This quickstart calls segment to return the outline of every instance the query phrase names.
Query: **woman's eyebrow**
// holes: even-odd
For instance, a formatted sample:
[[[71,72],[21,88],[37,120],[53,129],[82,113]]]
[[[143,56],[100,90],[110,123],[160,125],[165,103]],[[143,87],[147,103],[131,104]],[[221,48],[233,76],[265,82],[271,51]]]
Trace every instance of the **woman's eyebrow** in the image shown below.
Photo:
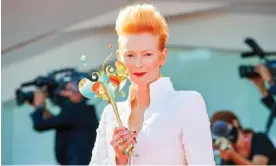
[[[149,49],[147,50],[143,50],[142,53],[154,53],[154,50]]]
[[[147,49],[146,50],[138,51],[128,50],[124,52],[124,54],[131,53],[141,52],[142,53],[150,52],[153,53],[154,51],[155,50]]]
[[[129,51],[125,51],[124,54],[131,53],[136,53],[134,51],[128,50]]]

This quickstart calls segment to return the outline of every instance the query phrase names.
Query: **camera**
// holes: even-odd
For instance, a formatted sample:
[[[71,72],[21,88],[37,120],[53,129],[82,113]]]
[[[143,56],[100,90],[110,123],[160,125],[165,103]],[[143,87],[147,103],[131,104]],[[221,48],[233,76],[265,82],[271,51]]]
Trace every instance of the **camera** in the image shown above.
[[[240,77],[242,78],[246,77],[247,78],[255,78],[259,77],[259,74],[254,71],[255,69],[255,67],[250,65],[241,65],[239,68]]]
[[[23,103],[27,102],[31,104],[33,103],[34,94],[34,90],[23,90],[33,87],[37,88],[41,88],[43,91],[51,101],[55,104],[60,90],[64,89],[65,86],[67,82],[83,77],[87,77],[88,73],[82,73],[73,68],[67,68],[63,69],[55,70],[46,75],[47,76],[39,76],[35,79],[32,81],[26,82],[20,85],[20,86],[15,92],[17,105],[19,106],[25,104]]]
[[[224,137],[218,137],[215,139],[213,139],[213,144],[216,149],[224,151],[222,150],[225,150],[230,149],[231,147],[231,142],[227,139]]]
[[[266,62],[265,63],[269,71],[271,72],[272,78],[274,81],[276,78],[276,61],[274,60],[269,60],[268,61],[267,56],[274,55],[272,54],[276,55],[276,52],[264,52],[262,48],[256,43],[254,39],[250,38],[246,38],[244,42],[250,47],[252,51],[246,52],[242,52],[241,55],[242,58],[245,58],[257,56],[262,60]],[[242,65],[240,66],[239,67],[239,74],[241,78],[257,78],[261,76],[259,74],[255,72],[255,67],[251,65]]]
[[[225,150],[231,148],[231,143],[236,143],[238,136],[238,129],[235,127],[230,127],[227,123],[227,122],[221,120],[217,120],[212,126],[211,129],[213,145],[216,146],[214,147],[220,150]]]

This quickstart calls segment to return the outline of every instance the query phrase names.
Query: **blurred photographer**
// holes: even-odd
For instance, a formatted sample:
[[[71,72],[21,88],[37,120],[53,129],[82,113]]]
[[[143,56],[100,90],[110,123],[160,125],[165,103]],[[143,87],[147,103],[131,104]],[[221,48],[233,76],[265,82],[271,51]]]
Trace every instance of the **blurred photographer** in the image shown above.
[[[264,98],[270,94],[276,94],[276,87],[275,83],[272,79],[271,73],[270,72],[268,68],[263,64],[259,64],[255,66],[255,72],[259,74],[259,76],[254,78],[249,78],[257,87]],[[265,84],[266,82],[269,86],[269,89],[267,90]]]
[[[242,129],[240,122],[235,114],[229,111],[219,111],[214,114],[211,118],[211,122],[212,132],[213,136],[217,136],[215,141],[217,146],[216,146],[220,151],[221,162],[220,165],[276,165],[276,150],[272,142],[265,133],[257,133],[250,129]],[[216,143],[221,140],[224,140],[223,143]]]
[[[88,106],[86,103],[86,99],[79,93],[78,88],[78,80],[70,82],[66,84],[64,89],[60,91],[57,100],[57,105],[60,106],[61,110],[60,114],[56,116],[52,115],[47,109],[45,105],[46,96],[42,89],[38,89],[34,94],[33,106],[35,110],[31,115],[33,122],[34,129],[38,131],[44,131],[54,129],[56,130],[55,151],[56,158],[58,163],[62,165],[88,165],[90,161],[95,140],[96,136],[96,130],[98,126],[98,120],[96,116],[95,110],[93,106]]]
[[[255,72],[260,76],[251,78],[248,79],[253,82],[260,92],[262,96],[261,100],[264,105],[271,111],[269,119],[268,118],[266,133],[268,133],[275,117],[276,117],[276,105],[275,100],[274,100],[272,95],[276,94],[276,85],[272,78],[271,74],[269,70],[266,66],[262,64],[259,64],[255,66]],[[269,84],[268,85],[269,88],[266,88],[265,84]]]

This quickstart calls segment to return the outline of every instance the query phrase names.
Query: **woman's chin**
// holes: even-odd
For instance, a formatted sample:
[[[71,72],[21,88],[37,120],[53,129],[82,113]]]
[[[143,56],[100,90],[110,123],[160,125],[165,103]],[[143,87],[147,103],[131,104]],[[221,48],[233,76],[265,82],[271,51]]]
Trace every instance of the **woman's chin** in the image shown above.
[[[136,85],[139,86],[144,86],[148,85],[156,80],[156,79],[151,78],[147,77],[140,77],[138,78],[130,78],[130,81]]]
[[[139,77],[137,78],[130,78],[130,81],[136,85],[139,86],[144,86],[149,84],[149,80],[145,77]]]

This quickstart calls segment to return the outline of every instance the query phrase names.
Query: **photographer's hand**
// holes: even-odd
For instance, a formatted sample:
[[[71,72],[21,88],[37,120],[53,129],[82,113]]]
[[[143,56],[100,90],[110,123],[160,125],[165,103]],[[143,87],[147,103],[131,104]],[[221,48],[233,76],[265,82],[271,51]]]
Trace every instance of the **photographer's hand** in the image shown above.
[[[259,64],[255,66],[255,72],[256,72],[260,75],[264,82],[265,82],[269,83],[271,80],[271,74],[267,67],[266,66],[262,64]]]
[[[33,101],[34,107],[37,107],[42,105],[45,106],[46,95],[44,94],[42,90],[38,89],[34,94],[34,103]]]
[[[225,161],[231,161],[237,165],[253,165],[253,163],[242,156],[242,155],[235,151],[235,150],[232,145],[232,147],[230,148],[225,150],[221,150],[220,153],[220,157]]]
[[[231,148],[232,149],[222,150],[220,151],[220,155],[221,159],[223,159],[225,161],[230,161],[232,158],[233,149]]]
[[[258,78],[249,78],[249,80],[255,84],[255,85],[259,90],[263,97],[266,97],[268,94],[268,92],[265,86],[264,81],[261,77],[256,77]]]
[[[250,160],[245,157],[240,153],[237,152],[233,150],[230,153],[229,151],[229,156],[230,156],[232,161],[237,165],[267,165],[268,161],[268,158],[266,156],[262,155],[254,155],[252,160]]]

